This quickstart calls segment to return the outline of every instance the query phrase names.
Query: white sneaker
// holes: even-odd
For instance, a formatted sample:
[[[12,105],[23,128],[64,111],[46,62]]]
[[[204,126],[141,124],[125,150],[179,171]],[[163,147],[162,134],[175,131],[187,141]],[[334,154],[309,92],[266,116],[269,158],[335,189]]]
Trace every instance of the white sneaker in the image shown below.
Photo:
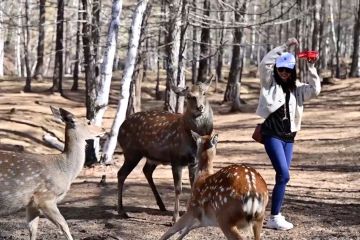
[[[285,220],[285,217],[280,214],[282,213],[280,213],[276,215],[271,215],[267,221],[265,228],[267,228],[279,230],[289,230],[293,228],[293,224]]]

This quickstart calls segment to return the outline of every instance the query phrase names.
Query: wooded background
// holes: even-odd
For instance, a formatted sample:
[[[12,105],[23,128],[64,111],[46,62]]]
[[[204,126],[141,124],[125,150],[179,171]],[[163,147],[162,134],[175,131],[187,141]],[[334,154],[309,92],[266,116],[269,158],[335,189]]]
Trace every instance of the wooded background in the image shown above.
[[[109,136],[116,136],[119,127],[127,115],[141,110],[141,83],[153,77],[156,98],[164,101],[164,109],[171,112],[183,112],[184,99],[173,92],[171,86],[185,87],[189,83],[203,82],[214,76],[214,82],[226,82],[224,93],[224,102],[231,102],[231,111],[238,111],[243,103],[240,94],[242,76],[257,76],[257,65],[270,49],[285,42],[289,37],[296,37],[300,43],[298,51],[309,50],[317,50],[321,55],[316,67],[324,81],[329,81],[333,78],[360,77],[359,46],[360,24],[360,0],[324,0],[184,0],[115,0],[111,1],[89,0],[60,0],[56,1],[40,0],[26,0],[18,1],[6,0],[0,2],[0,77],[7,75],[16,75],[20,81],[24,81],[24,92],[31,92],[33,81],[49,81],[51,85],[50,92],[58,92],[64,96],[64,76],[72,80],[72,92],[80,89],[79,81],[84,78],[86,115],[88,119],[100,125],[108,104],[110,86],[113,73],[119,73],[121,77],[121,88],[117,114]],[[299,81],[306,81],[306,66],[303,61],[297,61]],[[110,140],[104,145],[111,149],[116,143],[116,137],[112,144]],[[104,149],[106,159],[111,157],[113,151]],[[161,86],[166,86],[165,92]]]

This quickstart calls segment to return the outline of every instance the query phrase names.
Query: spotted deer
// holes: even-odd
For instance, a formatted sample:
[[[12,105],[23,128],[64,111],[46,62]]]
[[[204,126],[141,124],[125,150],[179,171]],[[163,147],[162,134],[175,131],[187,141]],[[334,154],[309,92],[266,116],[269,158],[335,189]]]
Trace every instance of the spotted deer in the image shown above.
[[[268,194],[267,185],[259,173],[253,168],[242,165],[235,164],[222,168],[214,174],[213,169],[213,161],[216,151],[217,135],[207,136],[202,137],[195,133],[192,133],[197,140],[198,147],[197,158],[199,159],[197,175],[194,184],[191,197],[188,203],[187,212],[159,239],[163,240],[167,239],[178,232],[180,232],[180,236],[176,239],[182,239],[191,230],[199,227],[214,226],[220,227],[227,239],[243,239],[240,234],[239,228],[243,229],[252,226],[253,232],[256,240],[259,240],[264,218],[265,210],[268,200]]]
[[[64,198],[69,189],[71,184],[81,171],[85,161],[85,156],[86,140],[91,139],[103,134],[105,132],[100,128],[78,120],[69,112],[61,108],[59,109],[51,107],[52,112],[55,117],[65,122],[65,146],[64,151],[60,154],[48,155],[44,155],[21,152],[0,151],[0,215],[7,215],[24,208],[26,209],[26,217],[30,234],[30,240],[36,240],[39,218],[40,214],[42,214],[62,230],[68,240],[73,239],[70,233],[69,228],[64,218],[57,207],[57,203]]]
[[[124,183],[127,177],[143,157],[148,158],[143,168],[143,172],[154,194],[157,204],[162,211],[166,211],[165,206],[160,196],[154,183],[152,175],[158,164],[170,164],[172,171],[175,188],[175,204],[173,216],[175,222],[179,215],[179,197],[182,191],[182,171],[183,167],[188,166],[189,172],[190,184],[192,185],[197,164],[195,160],[197,146],[191,134],[191,130],[201,135],[211,134],[213,127],[213,112],[205,95],[210,83],[205,84],[201,83],[193,86],[191,90],[185,89],[176,93],[186,96],[187,101],[186,111],[182,114],[177,114],[157,111],[141,112],[136,113],[128,117],[119,129],[118,141],[123,151],[124,157],[124,162],[118,173],[118,214],[124,217],[128,217],[127,213],[124,211],[122,197]]]

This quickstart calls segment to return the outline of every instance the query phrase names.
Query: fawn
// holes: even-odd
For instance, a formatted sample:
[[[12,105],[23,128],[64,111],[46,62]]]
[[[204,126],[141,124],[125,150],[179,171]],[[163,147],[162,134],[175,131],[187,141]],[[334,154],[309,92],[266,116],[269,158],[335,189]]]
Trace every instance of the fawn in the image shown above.
[[[183,167],[188,166],[191,186],[193,182],[197,164],[195,159],[197,146],[191,134],[191,130],[201,135],[211,134],[213,127],[213,113],[210,105],[206,98],[207,84],[199,83],[198,85],[194,85],[191,90],[187,89],[177,91],[178,94],[186,96],[187,102],[186,110],[183,114],[155,111],[143,112],[139,112],[129,116],[124,122],[120,128],[118,137],[118,141],[123,150],[124,158],[124,162],[118,173],[118,211],[120,216],[128,217],[123,208],[122,195],[124,182],[127,177],[143,157],[147,158],[143,171],[156,199],[157,204],[162,211],[166,210],[163,202],[157,190],[152,177],[154,171],[158,164],[171,164],[175,188],[175,204],[173,218],[174,223],[178,219],[179,213],[179,197],[182,191],[182,171]]]
[[[59,109],[51,107],[52,112],[55,117],[65,122],[65,146],[64,150],[61,154],[47,155],[34,154],[21,152],[12,152],[0,151],[0,180],[2,183],[0,186],[0,215],[6,215],[17,211],[25,207],[27,221],[30,233],[30,239],[35,240],[38,227],[39,217],[41,213],[61,229],[66,236],[68,240],[72,240],[68,225],[57,207],[57,202],[63,199],[69,189],[71,184],[81,171],[85,161],[85,156],[86,140],[102,135],[105,132],[101,128],[78,120],[69,112],[61,108]]]
[[[260,240],[260,234],[262,229],[266,206],[268,201],[268,195],[267,184],[258,172],[253,168],[242,165],[232,165],[223,168],[213,174],[213,159],[216,153],[217,135],[207,136],[202,137],[195,133],[192,134],[197,140],[198,147],[197,158],[199,159],[198,170],[188,205],[187,212],[159,239],[164,240],[179,232],[181,236],[177,239],[182,239],[191,230],[195,228],[209,226],[219,226],[223,232],[227,239],[242,239],[238,228],[245,228],[252,226],[254,234],[256,240]]]

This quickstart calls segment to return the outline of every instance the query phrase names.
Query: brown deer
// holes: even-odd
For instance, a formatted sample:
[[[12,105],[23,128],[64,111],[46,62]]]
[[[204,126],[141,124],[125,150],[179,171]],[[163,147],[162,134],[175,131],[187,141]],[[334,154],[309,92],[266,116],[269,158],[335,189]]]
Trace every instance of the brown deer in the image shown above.
[[[179,197],[182,191],[182,171],[183,167],[188,166],[189,172],[190,184],[192,185],[197,164],[195,160],[197,146],[191,134],[191,130],[201,135],[211,134],[213,127],[213,113],[210,105],[207,100],[205,95],[208,88],[209,84],[201,83],[193,86],[191,90],[185,89],[176,93],[186,96],[187,102],[186,111],[182,114],[177,114],[157,111],[141,112],[136,113],[128,117],[119,129],[118,141],[123,150],[124,158],[124,162],[118,173],[118,213],[124,217],[128,217],[123,208],[122,195],[124,182],[127,177],[143,157],[147,158],[143,171],[146,178],[154,194],[157,204],[162,211],[166,211],[164,204],[157,190],[152,177],[154,171],[158,164],[171,164],[175,188],[175,204],[173,218],[175,222],[179,215]]]
[[[86,140],[102,135],[105,132],[100,128],[78,120],[68,111],[51,107],[54,116],[66,123],[65,132],[65,146],[64,150],[61,154],[51,155],[42,155],[20,152],[0,151],[0,180],[2,184],[0,186],[0,215],[6,215],[17,211],[22,208],[26,208],[26,216],[30,234],[30,239],[35,240],[37,232],[40,213],[44,215],[52,222],[59,227],[69,240],[73,239],[70,233],[69,228],[64,218],[61,214],[57,206],[57,202],[63,199],[68,191],[72,182],[79,174],[85,162],[85,156]]]
[[[192,194],[188,204],[187,212],[159,239],[163,240],[167,239],[178,232],[180,232],[180,236],[176,239],[181,239],[194,228],[210,226],[219,226],[227,238],[236,240],[243,239],[240,234],[238,228],[245,228],[252,226],[254,234],[256,240],[259,240],[264,218],[266,206],[268,202],[268,194],[267,185],[259,173],[253,168],[242,165],[232,165],[223,168],[213,174],[213,158],[215,157],[217,140],[217,135],[207,136],[202,137],[195,133],[192,133],[197,140],[198,146],[197,158],[199,162],[197,175],[192,190]]]

